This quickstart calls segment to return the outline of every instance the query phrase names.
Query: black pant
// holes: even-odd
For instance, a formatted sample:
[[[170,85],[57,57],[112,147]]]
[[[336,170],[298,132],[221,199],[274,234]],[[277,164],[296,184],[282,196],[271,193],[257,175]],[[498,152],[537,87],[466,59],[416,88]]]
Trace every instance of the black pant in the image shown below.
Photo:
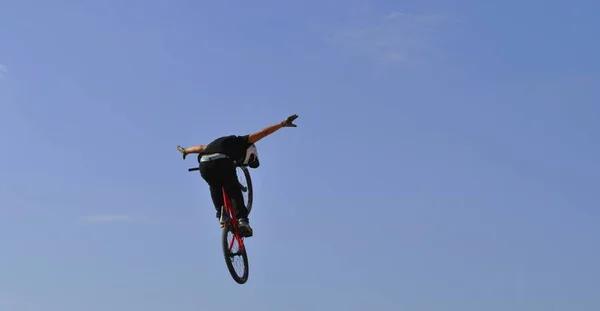
[[[224,205],[222,190],[224,187],[230,199],[237,218],[247,218],[248,214],[246,206],[245,206],[239,182],[237,176],[235,163],[230,158],[223,158],[202,162],[201,161],[199,167],[201,175],[210,187],[211,197],[218,214],[220,214],[221,206]]]

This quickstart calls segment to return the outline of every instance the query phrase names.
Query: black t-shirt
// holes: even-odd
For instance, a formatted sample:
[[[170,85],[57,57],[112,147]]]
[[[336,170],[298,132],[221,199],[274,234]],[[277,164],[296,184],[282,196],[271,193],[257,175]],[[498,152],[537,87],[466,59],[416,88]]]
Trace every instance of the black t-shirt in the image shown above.
[[[247,148],[251,145],[248,140],[249,136],[247,135],[241,136],[232,135],[228,136],[224,136],[216,139],[213,142],[209,143],[205,149],[199,156],[210,154],[219,153],[224,154],[235,161],[245,157]]]

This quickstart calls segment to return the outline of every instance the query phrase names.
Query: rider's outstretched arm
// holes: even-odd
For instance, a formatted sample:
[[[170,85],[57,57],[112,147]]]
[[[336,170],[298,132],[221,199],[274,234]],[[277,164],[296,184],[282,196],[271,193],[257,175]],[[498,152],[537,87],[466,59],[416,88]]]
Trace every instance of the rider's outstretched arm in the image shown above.
[[[198,146],[194,146],[186,148],[185,147],[185,152],[186,154],[199,153],[205,150],[206,148],[206,146],[204,145],[196,145]]]
[[[281,122],[267,127],[259,131],[249,135],[249,136],[248,140],[250,144],[253,144],[257,142],[263,138],[275,132],[283,127]]]
[[[178,145],[177,148],[177,149],[182,155],[184,160],[188,154],[199,153],[205,150],[206,148],[206,146],[205,145],[201,145],[193,146],[188,148],[184,148]]]
[[[292,122],[299,116],[295,115],[291,115],[283,121],[279,123],[266,127],[259,131],[252,134],[250,134],[248,139],[249,143],[253,144],[257,142],[267,136],[275,132],[283,127],[296,127],[296,125]]]

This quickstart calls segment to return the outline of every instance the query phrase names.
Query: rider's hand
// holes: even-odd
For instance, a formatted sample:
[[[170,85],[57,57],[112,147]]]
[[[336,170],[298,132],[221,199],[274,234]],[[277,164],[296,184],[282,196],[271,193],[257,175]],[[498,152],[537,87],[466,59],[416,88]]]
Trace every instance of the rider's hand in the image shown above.
[[[294,114],[295,115],[291,115],[283,121],[282,122],[282,127],[297,127],[297,125],[292,123],[294,122],[293,121],[298,118],[298,115]]]

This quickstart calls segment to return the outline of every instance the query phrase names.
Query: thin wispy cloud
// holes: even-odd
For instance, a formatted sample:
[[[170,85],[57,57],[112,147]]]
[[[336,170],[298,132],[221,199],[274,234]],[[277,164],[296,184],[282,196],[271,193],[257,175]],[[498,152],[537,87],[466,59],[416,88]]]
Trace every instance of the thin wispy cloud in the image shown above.
[[[107,214],[103,215],[96,215],[85,217],[84,218],[85,221],[90,222],[110,222],[127,221],[131,219],[132,218],[128,215],[116,214]]]
[[[412,14],[400,12],[392,12],[374,17],[365,19],[360,26],[351,26],[336,33],[333,37],[334,41],[353,53],[392,63],[404,62],[420,58],[424,55],[435,51],[437,44],[444,40],[450,26],[455,22],[446,16],[438,14]]]

